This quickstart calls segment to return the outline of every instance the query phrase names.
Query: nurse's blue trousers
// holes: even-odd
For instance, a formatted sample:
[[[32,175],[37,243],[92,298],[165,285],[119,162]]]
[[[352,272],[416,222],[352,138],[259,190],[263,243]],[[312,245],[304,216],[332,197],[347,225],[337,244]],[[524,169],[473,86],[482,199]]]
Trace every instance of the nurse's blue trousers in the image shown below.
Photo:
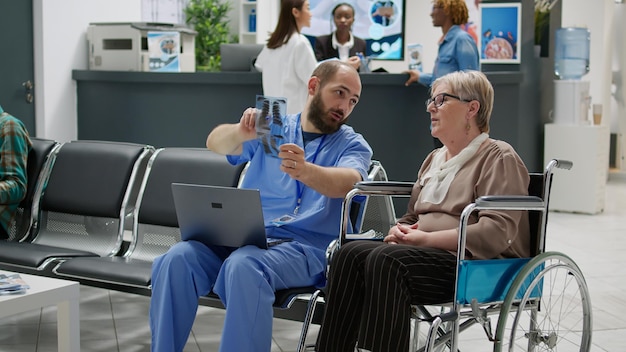
[[[150,325],[152,333],[152,351],[159,352],[182,351],[191,331],[198,307],[198,298],[207,294],[212,290],[218,295],[226,308],[226,312],[220,347],[222,352],[271,351],[274,291],[287,288],[311,286],[319,283],[323,273],[309,273],[306,256],[300,244],[294,241],[281,244],[267,250],[252,246],[247,246],[236,249],[220,247],[210,248],[201,243],[193,241],[184,241],[176,244],[165,254],[155,259],[152,268],[152,293],[150,309]]]

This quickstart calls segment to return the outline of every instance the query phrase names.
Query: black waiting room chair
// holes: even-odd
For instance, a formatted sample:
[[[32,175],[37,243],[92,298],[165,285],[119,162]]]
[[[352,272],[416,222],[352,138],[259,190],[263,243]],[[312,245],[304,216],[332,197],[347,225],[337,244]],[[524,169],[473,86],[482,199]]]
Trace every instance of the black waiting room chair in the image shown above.
[[[49,268],[50,263],[72,257],[90,256],[92,257],[117,255],[123,242],[124,226],[129,209],[133,207],[131,195],[139,181],[148,158],[154,151],[153,147],[140,144],[92,141],[73,141],[62,145],[59,149],[38,210],[38,220],[29,241],[4,243],[0,248],[0,267],[8,270],[37,273],[43,272]]]

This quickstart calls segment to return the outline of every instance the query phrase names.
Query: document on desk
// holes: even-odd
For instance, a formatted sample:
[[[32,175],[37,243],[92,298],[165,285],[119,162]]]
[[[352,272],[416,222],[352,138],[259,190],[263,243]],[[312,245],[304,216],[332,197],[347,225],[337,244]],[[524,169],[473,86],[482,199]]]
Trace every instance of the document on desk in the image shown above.
[[[257,95],[255,106],[257,110],[256,125],[256,129],[257,137],[263,145],[265,152],[275,157],[278,157],[279,149],[280,145],[291,142],[292,140],[289,135],[289,130],[288,125],[283,123],[284,116],[286,115],[286,109],[287,99],[280,97],[273,97]]]
[[[8,275],[4,274],[0,274],[0,295],[13,294],[24,293],[30,286],[21,278],[20,274],[10,274]]]

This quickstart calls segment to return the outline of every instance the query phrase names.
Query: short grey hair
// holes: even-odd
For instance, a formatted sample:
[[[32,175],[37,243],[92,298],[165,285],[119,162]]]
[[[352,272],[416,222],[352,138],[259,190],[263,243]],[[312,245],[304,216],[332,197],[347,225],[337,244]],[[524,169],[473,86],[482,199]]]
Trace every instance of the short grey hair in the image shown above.
[[[489,123],[493,107],[494,93],[493,86],[483,72],[471,70],[464,71],[456,71],[445,75],[435,80],[432,85],[431,91],[434,91],[437,86],[444,84],[448,86],[450,90],[450,94],[458,95],[462,100],[475,100],[480,103],[480,107],[476,117],[476,123],[481,132],[489,133],[490,128]]]

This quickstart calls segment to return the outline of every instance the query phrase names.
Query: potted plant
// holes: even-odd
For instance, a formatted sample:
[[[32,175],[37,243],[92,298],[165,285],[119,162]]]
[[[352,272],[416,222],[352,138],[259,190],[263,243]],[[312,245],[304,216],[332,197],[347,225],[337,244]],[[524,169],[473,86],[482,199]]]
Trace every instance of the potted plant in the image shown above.
[[[220,51],[220,43],[236,42],[236,37],[230,34],[229,21],[228,13],[231,9],[231,5],[229,2],[220,0],[190,0],[184,10],[186,17],[186,23],[193,28],[197,33],[195,40],[196,71],[219,71],[221,62]]]
[[[556,4],[559,0],[534,0],[534,14],[535,28],[534,45],[540,47],[540,57],[549,57],[549,39],[550,31],[549,27],[550,21],[550,11]]]

